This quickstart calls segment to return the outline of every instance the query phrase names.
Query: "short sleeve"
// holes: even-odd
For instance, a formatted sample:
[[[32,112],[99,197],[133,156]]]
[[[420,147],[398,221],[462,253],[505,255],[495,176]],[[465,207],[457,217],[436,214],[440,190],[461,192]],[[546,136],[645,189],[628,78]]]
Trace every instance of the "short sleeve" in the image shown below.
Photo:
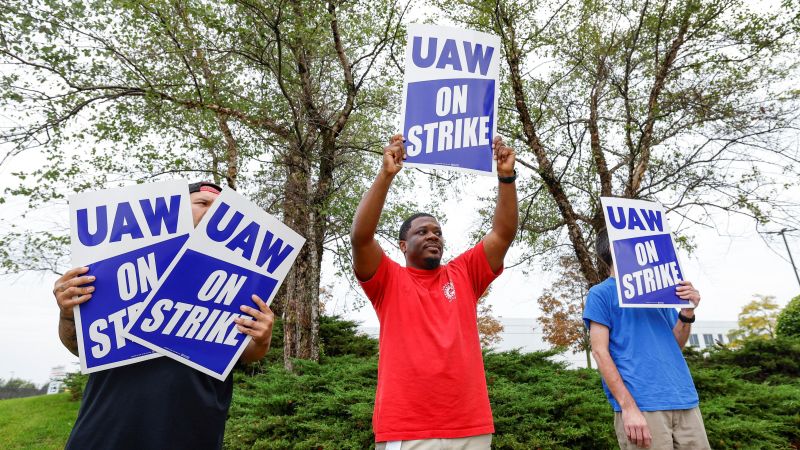
[[[583,316],[584,323],[586,328],[590,330],[590,322],[595,322],[611,328],[611,316],[608,305],[607,299],[604,299],[603,296],[598,289],[590,289],[589,293],[586,300]]]
[[[496,273],[492,271],[487,258],[482,241],[477,244],[477,245],[463,253],[453,260],[450,264],[465,267],[471,283],[476,299],[480,297],[494,280],[501,275],[504,269],[501,267]]]
[[[666,310],[667,313],[668,323],[674,328],[678,321],[678,310],[671,308],[670,308]]]
[[[396,273],[399,266],[396,262],[392,261],[385,253],[382,253],[382,257],[377,270],[371,278],[365,281],[359,281],[359,283],[375,309],[377,310],[384,297],[386,288],[394,274]]]

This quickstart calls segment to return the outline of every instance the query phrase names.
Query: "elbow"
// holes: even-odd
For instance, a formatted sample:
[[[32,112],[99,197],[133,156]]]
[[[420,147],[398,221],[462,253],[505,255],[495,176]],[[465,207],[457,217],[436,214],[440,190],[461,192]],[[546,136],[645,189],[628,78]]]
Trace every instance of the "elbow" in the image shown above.
[[[365,245],[366,241],[365,237],[355,232],[355,230],[352,230],[349,237],[350,239],[350,243],[352,248],[357,248],[362,246]]]
[[[592,355],[598,365],[599,366],[609,358],[611,357],[607,349],[601,348],[595,348],[593,345],[591,352]]]

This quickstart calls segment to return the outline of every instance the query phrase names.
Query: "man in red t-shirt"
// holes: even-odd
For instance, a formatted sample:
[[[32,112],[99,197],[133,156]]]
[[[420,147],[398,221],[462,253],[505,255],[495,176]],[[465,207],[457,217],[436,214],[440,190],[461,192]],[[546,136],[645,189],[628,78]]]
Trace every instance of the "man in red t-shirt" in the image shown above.
[[[453,449],[489,449],[494,429],[485,378],[477,325],[477,299],[502,271],[504,257],[514,238],[518,224],[518,213],[513,151],[497,136],[493,143],[493,152],[499,178],[498,197],[491,230],[480,242],[445,265],[441,265],[444,241],[439,223],[431,214],[416,214],[406,219],[399,231],[399,246],[405,257],[405,268],[387,257],[375,238],[375,233],[392,179],[403,167],[404,151],[402,135],[395,135],[383,152],[383,164],[373,184],[359,204],[351,233],[355,274],[376,311],[380,322],[380,353],[377,388],[373,424],[378,450]]]

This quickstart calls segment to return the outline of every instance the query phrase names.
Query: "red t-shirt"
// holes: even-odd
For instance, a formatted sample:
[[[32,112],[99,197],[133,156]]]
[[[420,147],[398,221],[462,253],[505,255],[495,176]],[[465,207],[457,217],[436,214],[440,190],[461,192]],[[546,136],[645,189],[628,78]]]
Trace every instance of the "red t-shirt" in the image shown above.
[[[374,276],[361,285],[374,307],[380,322],[380,350],[377,388],[373,424],[377,442],[437,438],[458,438],[493,433],[494,429],[487,389],[477,324],[477,299],[503,270],[492,273],[481,242],[445,265],[433,270],[421,270],[401,266],[384,255]]]

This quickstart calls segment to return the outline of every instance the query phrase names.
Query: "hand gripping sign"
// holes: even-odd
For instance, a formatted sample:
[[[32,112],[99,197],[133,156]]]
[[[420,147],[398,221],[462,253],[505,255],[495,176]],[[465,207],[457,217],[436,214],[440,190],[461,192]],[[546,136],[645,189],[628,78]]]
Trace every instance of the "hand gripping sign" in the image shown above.
[[[233,321],[238,317],[250,317],[240,312],[240,305],[254,306],[251,297],[253,293],[270,303],[306,240],[284,224],[232,190],[224,190],[206,213],[181,252],[167,270],[163,283],[146,298],[142,314],[126,330],[130,339],[164,355],[179,361],[220,380],[224,380],[250,340],[249,336],[240,333]]]
[[[496,174],[496,164],[492,156],[492,141],[496,132],[497,90],[499,71],[500,41],[497,36],[469,30],[411,23],[408,28],[408,38],[402,111],[403,133],[406,139],[406,166],[431,166],[462,170],[488,175]]]
[[[75,307],[75,318],[82,373],[88,373],[125,365],[160,356],[149,349],[125,339],[123,332],[125,326],[139,311],[146,296],[153,290],[171,262],[188,238],[193,228],[188,189],[186,181],[176,180],[79,194],[70,198],[71,248],[73,266],[89,266],[89,274],[96,276],[93,295],[89,301]]]
[[[677,296],[676,287],[683,278],[683,272],[678,258],[668,222],[665,217],[663,206],[655,202],[602,196],[601,200],[615,268],[620,307],[643,307],[656,308],[693,307],[692,303]]]

